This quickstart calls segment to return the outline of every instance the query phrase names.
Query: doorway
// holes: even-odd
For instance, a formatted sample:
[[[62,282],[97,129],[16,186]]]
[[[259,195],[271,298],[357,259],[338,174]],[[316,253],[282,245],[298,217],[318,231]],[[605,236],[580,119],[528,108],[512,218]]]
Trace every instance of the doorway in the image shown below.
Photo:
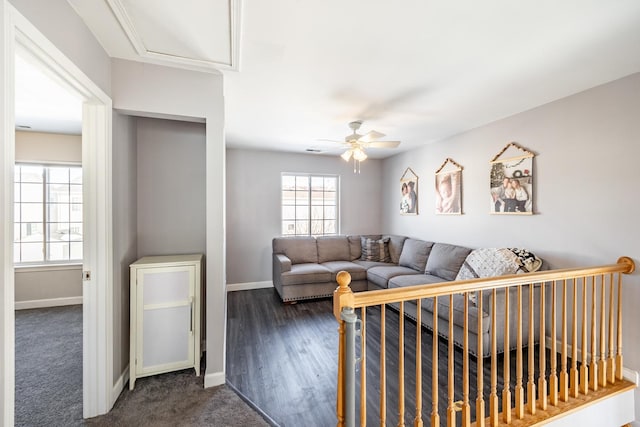
[[[3,0],[2,13],[4,40],[0,64],[1,90],[5,103],[0,119],[2,142],[1,159],[4,173],[0,177],[0,193],[3,215],[1,259],[4,285],[1,300],[0,324],[2,339],[0,346],[0,365],[2,381],[0,414],[4,425],[12,425],[14,421],[15,379],[15,326],[14,307],[15,289],[13,259],[14,207],[13,174],[15,159],[15,103],[13,90],[15,83],[14,66],[16,49],[27,52],[43,64],[47,72],[76,94],[83,100],[82,131],[83,197],[84,201],[83,220],[84,224],[82,301],[83,343],[83,414],[85,418],[108,412],[114,402],[113,359],[112,225],[111,218],[111,131],[112,109],[111,99],[31,24],[7,2]]]

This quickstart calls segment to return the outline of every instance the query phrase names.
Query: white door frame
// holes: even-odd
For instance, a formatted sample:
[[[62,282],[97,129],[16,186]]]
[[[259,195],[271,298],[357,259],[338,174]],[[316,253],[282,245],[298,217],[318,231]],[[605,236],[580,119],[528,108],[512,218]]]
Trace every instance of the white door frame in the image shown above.
[[[82,132],[84,251],[83,270],[91,272],[91,279],[83,281],[83,416],[86,418],[109,412],[115,399],[113,385],[113,310],[112,197],[112,158],[111,154],[112,122],[112,100],[6,0],[2,0],[0,8],[2,59],[0,66],[1,94],[4,99],[0,117],[0,130],[2,138],[0,156],[3,172],[0,176],[0,197],[3,222],[0,231],[0,237],[3,243],[0,249],[4,285],[0,294],[0,335],[2,339],[0,357],[0,377],[2,384],[0,391],[0,424],[9,426],[14,424],[15,378],[15,335],[13,245],[13,172],[15,160],[15,137],[14,60],[17,47],[40,60],[51,74],[84,99]]]

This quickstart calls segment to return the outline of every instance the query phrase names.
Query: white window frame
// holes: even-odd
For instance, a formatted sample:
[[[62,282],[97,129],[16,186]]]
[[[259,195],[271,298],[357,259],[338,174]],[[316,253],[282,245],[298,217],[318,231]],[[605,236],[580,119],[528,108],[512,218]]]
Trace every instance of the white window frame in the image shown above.
[[[340,235],[340,176],[333,174],[292,173],[286,172],[281,173],[280,187],[281,203],[280,202],[281,214],[281,235],[286,236],[319,236]],[[283,186],[283,179],[288,176],[296,178],[301,177],[306,177],[309,181],[309,187],[308,191],[307,204],[302,206],[308,206],[309,210],[307,216],[307,233],[298,233],[296,226],[294,233],[284,233],[285,222],[294,221],[301,221],[294,216],[294,218],[285,218],[284,213],[285,207],[293,206],[295,210],[298,206],[295,198],[293,205],[289,204],[285,205],[283,194],[285,190]],[[312,204],[312,187],[311,182],[313,178],[320,178],[324,179],[329,178],[336,180],[335,189],[335,219],[335,232],[328,233],[324,232],[324,226],[322,233],[312,233],[312,221],[319,218],[312,218],[312,211],[313,207],[322,206],[323,214],[322,221],[325,221],[324,216],[324,208],[328,206],[334,206],[322,204],[323,205]],[[328,191],[323,190],[323,193]]]
[[[43,187],[42,200],[43,211],[42,220],[43,239],[42,243],[43,259],[36,261],[15,261],[14,264],[17,267],[25,267],[45,265],[78,264],[82,264],[82,257],[78,258],[73,258],[58,260],[49,260],[50,255],[48,251],[48,243],[50,243],[48,236],[47,226],[51,223],[48,216],[49,209],[47,209],[50,203],[48,200],[46,187],[48,183],[46,169],[59,167],[72,168],[78,168],[82,170],[82,164],[73,162],[33,162],[21,161],[16,163],[16,167],[21,166],[34,166],[43,168],[42,187]],[[78,205],[83,206],[84,202],[78,203],[72,203],[69,200],[69,205]],[[76,243],[83,244],[83,239],[79,240],[76,239],[71,242]],[[80,221],[68,221],[69,224],[79,222],[83,224],[82,218]],[[14,204],[26,203],[22,201],[18,201],[14,200]],[[15,218],[14,225],[23,221],[15,222],[19,218]],[[82,187],[82,181],[79,185]]]

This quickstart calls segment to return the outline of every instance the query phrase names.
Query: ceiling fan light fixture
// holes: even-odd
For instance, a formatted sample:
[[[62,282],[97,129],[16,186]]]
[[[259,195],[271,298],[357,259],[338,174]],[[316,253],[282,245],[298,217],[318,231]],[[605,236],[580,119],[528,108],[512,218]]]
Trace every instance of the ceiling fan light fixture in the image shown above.
[[[365,153],[362,149],[358,147],[354,151],[353,156],[356,161],[362,161],[366,160],[368,156]]]
[[[345,161],[349,161],[353,153],[353,149],[348,149],[348,150],[344,152],[341,156]]]

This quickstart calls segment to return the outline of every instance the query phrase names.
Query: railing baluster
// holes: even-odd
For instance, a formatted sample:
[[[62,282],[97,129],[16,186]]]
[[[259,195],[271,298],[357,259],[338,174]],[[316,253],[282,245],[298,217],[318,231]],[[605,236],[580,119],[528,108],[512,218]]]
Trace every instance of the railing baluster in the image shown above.
[[[448,333],[448,396],[447,419],[447,427],[456,427],[456,416],[454,402],[454,367],[453,320],[453,293],[449,297],[449,318],[448,326],[449,324]]]
[[[600,359],[598,368],[599,376],[599,382],[601,387],[606,387],[607,383],[607,372],[606,349],[606,283],[605,276],[601,274],[600,295]]]
[[[591,275],[591,287],[592,291],[591,310],[591,361],[589,367],[589,386],[594,391],[598,391],[598,376],[597,353],[597,323],[596,308],[597,304],[596,283],[596,277]]]
[[[567,303],[567,280],[564,278],[562,285],[562,311],[561,316],[562,316],[561,361],[560,384],[560,399],[564,402],[568,401],[569,393],[568,368],[567,363]]]
[[[546,344],[545,340],[546,334],[545,332],[546,328],[545,320],[546,314],[546,303],[545,292],[546,284],[541,282],[540,287],[540,309],[539,354],[539,366],[538,389],[539,396],[538,400],[540,407],[543,411],[547,409],[547,391],[546,368]]]
[[[482,291],[478,291],[476,300],[477,302],[478,315],[477,332],[477,387],[476,410],[476,427],[485,427],[485,416],[484,387],[483,354],[483,298]]]
[[[404,302],[400,302],[399,315],[399,331],[398,354],[398,427],[405,427],[404,417],[405,409],[405,404],[404,400],[405,396],[404,383]]]
[[[438,406],[438,366],[439,362],[438,357],[438,303],[438,297],[433,297],[433,346],[432,352],[433,356],[432,367],[432,402],[431,423],[431,427],[440,427],[440,420]]]
[[[622,290],[621,273],[618,273],[618,279],[617,283],[618,289],[618,296],[617,301],[618,305],[617,310],[617,344],[616,367],[616,376],[618,380],[623,380],[623,366],[622,343]]]
[[[522,286],[518,286],[517,293],[517,330],[516,353],[516,372],[515,395],[515,410],[516,418],[521,419],[524,417],[524,399],[523,376],[523,362],[522,339]]]
[[[414,420],[414,427],[423,427],[422,412],[422,360],[421,337],[421,299],[416,299],[416,353],[415,357],[416,363],[416,389],[415,393],[416,407],[416,414]]]
[[[381,312],[380,317],[380,344],[380,399],[380,427],[386,427],[386,304],[381,304],[380,308]]]
[[[614,354],[615,356],[614,337],[614,276],[612,272],[609,277],[609,332],[609,341],[608,345],[609,349],[608,368],[608,374],[607,376],[609,383],[614,384],[615,382],[616,368]]]
[[[582,338],[581,343],[582,363],[580,367],[580,392],[587,395],[589,390],[588,373],[588,358],[587,335],[587,327],[588,329],[587,320],[587,278],[583,276],[582,281]]]
[[[366,395],[366,328],[366,307],[361,308],[361,349],[360,356],[361,360],[360,373],[360,424],[362,427],[366,426],[366,406],[367,402]]]
[[[572,315],[572,367],[570,373],[570,396],[576,398],[578,395],[579,386],[578,357],[577,352],[578,348],[577,339],[577,318],[578,314],[577,301],[578,297],[577,294],[578,282],[577,278],[573,278],[573,292]]]
[[[461,421],[462,427],[469,427],[471,423],[470,416],[469,393],[469,359],[468,336],[468,293],[464,293],[464,308],[463,331],[463,399],[461,411]]]
[[[536,389],[534,373],[535,366],[534,359],[534,336],[535,332],[534,321],[534,284],[530,282],[529,287],[529,320],[528,318],[529,332],[528,359],[528,372],[527,395],[527,406],[530,414],[534,415],[536,411]]]
[[[509,334],[510,324],[509,320],[510,316],[510,309],[509,305],[510,301],[510,289],[506,287],[503,291],[505,292],[504,320],[504,347],[503,352],[503,372],[504,384],[502,392],[502,406],[503,422],[507,424],[511,423],[512,414],[511,409],[511,397],[510,374],[510,336]]]
[[[551,338],[550,361],[549,388],[549,400],[552,406],[558,406],[558,387],[557,364],[557,350],[556,341],[557,337],[556,330],[556,293],[557,289],[556,282],[555,279],[552,283],[551,294],[552,292],[551,303]]]
[[[499,403],[497,393],[497,337],[496,339],[497,318],[496,314],[497,310],[497,289],[492,289],[491,310],[491,384],[489,400],[489,414],[490,426],[493,427],[497,426],[499,422]]]

